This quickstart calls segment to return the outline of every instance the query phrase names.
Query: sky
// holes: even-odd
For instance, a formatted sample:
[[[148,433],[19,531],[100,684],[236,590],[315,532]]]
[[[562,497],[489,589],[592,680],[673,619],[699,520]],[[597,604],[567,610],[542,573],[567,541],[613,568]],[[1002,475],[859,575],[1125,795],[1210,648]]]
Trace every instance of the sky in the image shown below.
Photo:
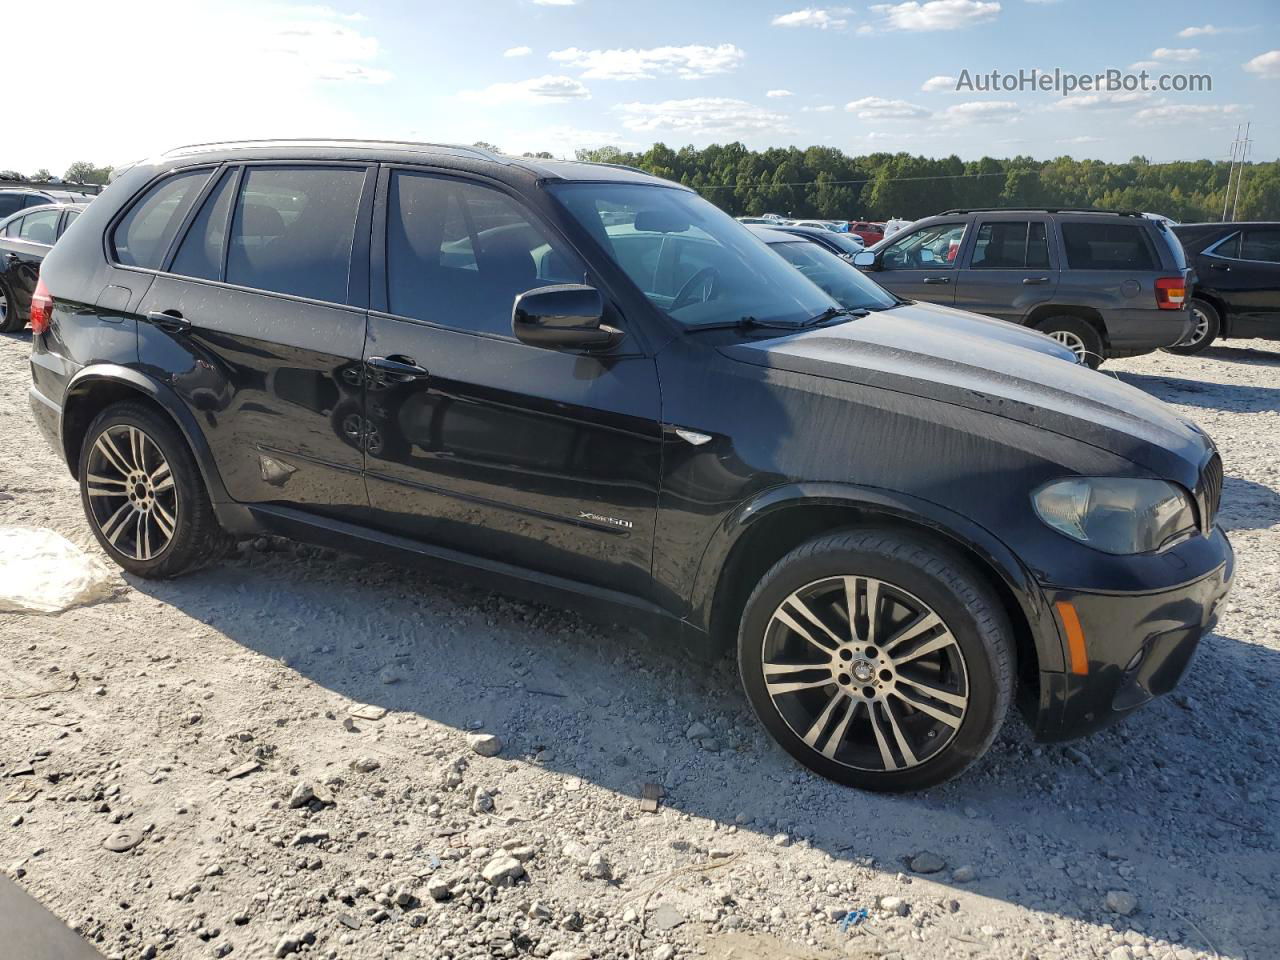
[[[356,137],[495,144],[508,152],[541,151],[569,157],[575,148],[612,144],[628,149],[741,140],[750,147],[827,145],[855,154],[904,151],[932,156],[1074,156],[1119,161],[1139,153],[1154,161],[1227,158],[1238,123],[1253,121],[1252,160],[1280,157],[1280,1],[1248,0],[1214,4],[1165,0],[924,0],[809,7],[793,0],[335,0],[335,5],[229,0],[62,0],[55,6],[0,0],[6,37],[53,37],[57,43],[3,43],[7,76],[23,78],[26,126],[8,122],[0,139],[0,168],[64,170],[74,159],[119,165],[183,144],[228,139],[275,137]],[[1151,75],[1209,75],[1212,91],[1076,91],[981,89],[983,74],[1056,69],[1081,76],[1112,69]]]

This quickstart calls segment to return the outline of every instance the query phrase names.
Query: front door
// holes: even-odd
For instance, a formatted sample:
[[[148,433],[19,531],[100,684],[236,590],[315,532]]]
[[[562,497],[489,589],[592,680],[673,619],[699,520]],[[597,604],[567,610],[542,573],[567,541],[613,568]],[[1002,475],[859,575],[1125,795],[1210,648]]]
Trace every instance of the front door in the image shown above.
[[[873,275],[876,281],[902,298],[948,305],[952,304],[955,294],[955,279],[958,254],[965,235],[966,222],[932,224],[894,238],[880,253],[880,270]]]
[[[367,237],[375,174],[365,165],[265,164],[227,168],[216,175],[175,254],[151,285],[139,309],[139,351],[142,364],[173,373],[171,383],[195,413],[215,455],[228,493],[239,502],[276,502],[346,519],[360,519],[367,511],[359,426],[363,407],[362,355],[366,326],[367,248],[358,238]]]
[[[515,296],[537,286],[585,280],[586,268],[566,242],[509,194],[477,181],[407,170],[388,170],[385,176],[385,225],[381,212],[374,225],[375,279],[385,274],[385,309],[371,311],[365,354],[367,410],[367,479],[374,520],[381,528],[440,546],[638,596],[648,596],[661,443],[658,382],[654,362],[630,335],[615,352],[599,357],[527,346],[514,339],[510,323]],[[383,295],[375,280],[373,304]]]
[[[1237,337],[1263,337],[1280,340],[1280,227],[1258,225],[1246,227],[1238,234],[1215,247],[1214,253],[1200,258],[1209,264],[1211,285],[1221,292],[1227,302],[1231,317],[1230,335]]]
[[[973,240],[963,254],[960,268],[956,273],[954,307],[1020,324],[1038,304],[1049,302],[1058,286],[1059,276],[1055,255],[1048,243],[1048,219],[1041,216],[1024,216],[1014,219],[1006,215],[981,217],[975,222]]]

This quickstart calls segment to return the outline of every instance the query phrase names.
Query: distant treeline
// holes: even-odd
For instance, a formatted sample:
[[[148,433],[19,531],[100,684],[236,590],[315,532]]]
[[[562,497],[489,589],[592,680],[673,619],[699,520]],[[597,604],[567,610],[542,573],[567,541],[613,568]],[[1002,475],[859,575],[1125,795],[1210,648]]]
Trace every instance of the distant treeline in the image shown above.
[[[831,147],[749,149],[735,142],[698,149],[688,145],[676,151],[659,142],[640,154],[611,147],[578,151],[578,159],[628,164],[692,187],[733,215],[775,213],[787,216],[832,219],[915,219],[951,208],[974,206],[1063,206],[1137,210],[1159,213],[1182,222],[1221,219],[1228,180],[1228,162],[1206,160],[1155,164],[1136,156],[1123,164],[1061,157],[1043,162],[1022,155],[1008,159],[985,158],[965,162],[955,156],[935,159],[903,153],[851,156]],[[1280,220],[1280,161],[1246,164],[1238,205],[1238,219]],[[1234,198],[1236,177],[1231,179]]]

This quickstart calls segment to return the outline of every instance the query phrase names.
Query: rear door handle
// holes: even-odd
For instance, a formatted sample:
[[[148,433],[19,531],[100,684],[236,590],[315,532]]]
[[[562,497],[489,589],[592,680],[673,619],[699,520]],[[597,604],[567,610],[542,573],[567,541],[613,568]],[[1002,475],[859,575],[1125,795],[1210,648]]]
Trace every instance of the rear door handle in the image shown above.
[[[950,283],[950,277],[925,277],[922,283],[929,284],[945,284]]]
[[[1032,285],[1046,283],[1050,279],[1047,277],[1029,277],[1022,280],[1023,285]]]
[[[192,327],[191,321],[185,318],[178,311],[153,311],[146,314],[146,321],[163,330],[173,333],[181,333],[189,331]]]
[[[1227,264],[1215,263],[1210,264],[1210,268],[1214,270],[1228,271],[1232,268]]]
[[[399,355],[395,355],[388,357],[368,357],[365,362],[368,367],[401,380],[423,379],[428,377],[429,373],[427,369],[417,364],[413,358]]]

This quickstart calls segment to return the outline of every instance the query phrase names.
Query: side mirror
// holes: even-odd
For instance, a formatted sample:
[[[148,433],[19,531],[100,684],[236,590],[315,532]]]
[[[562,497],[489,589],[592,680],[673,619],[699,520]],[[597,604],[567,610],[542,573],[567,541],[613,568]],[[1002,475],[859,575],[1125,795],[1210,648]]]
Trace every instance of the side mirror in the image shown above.
[[[596,288],[579,284],[562,284],[533,289],[517,296],[513,304],[512,331],[519,341],[528,345],[553,349],[578,349],[597,350],[610,348],[622,340],[623,332],[603,323],[604,299]]]
[[[856,267],[872,270],[877,270],[881,268],[880,259],[878,254],[868,251],[864,251],[857,254],[853,257],[853,262]]]

